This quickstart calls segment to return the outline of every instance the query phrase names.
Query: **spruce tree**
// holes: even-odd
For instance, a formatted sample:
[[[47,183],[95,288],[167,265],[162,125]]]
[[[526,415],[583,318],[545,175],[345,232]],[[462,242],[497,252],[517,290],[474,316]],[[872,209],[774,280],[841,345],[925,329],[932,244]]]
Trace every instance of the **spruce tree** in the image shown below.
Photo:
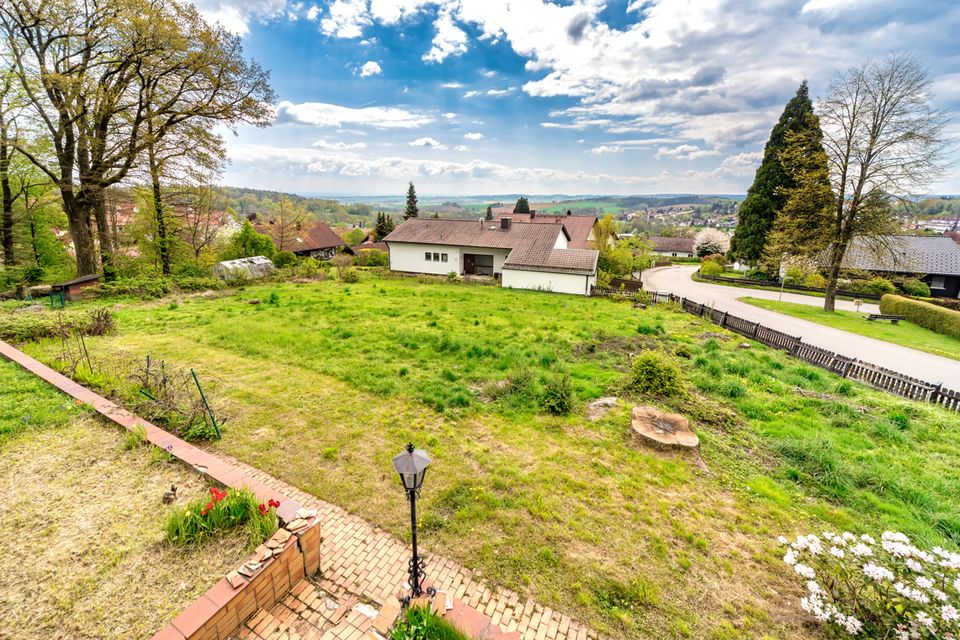
[[[786,202],[786,192],[795,186],[789,173],[785,171],[779,156],[786,147],[788,133],[799,133],[817,123],[808,116],[813,115],[813,107],[809,95],[806,81],[804,81],[794,96],[786,105],[778,122],[773,128],[765,147],[762,161],[755,175],[755,179],[738,211],[738,224],[731,242],[729,253],[735,259],[756,264],[763,255],[768,235],[778,214]]]
[[[419,211],[417,204],[417,198],[414,186],[410,181],[406,198],[406,207],[403,216],[405,220],[418,217]]]
[[[395,227],[392,217],[387,215],[379,211],[374,232],[375,241],[379,242],[393,231]]]
[[[485,220],[489,221],[493,220],[493,216],[492,207],[491,205],[488,205],[486,209],[485,216]]]
[[[527,197],[519,197],[512,213],[530,213],[529,203]]]

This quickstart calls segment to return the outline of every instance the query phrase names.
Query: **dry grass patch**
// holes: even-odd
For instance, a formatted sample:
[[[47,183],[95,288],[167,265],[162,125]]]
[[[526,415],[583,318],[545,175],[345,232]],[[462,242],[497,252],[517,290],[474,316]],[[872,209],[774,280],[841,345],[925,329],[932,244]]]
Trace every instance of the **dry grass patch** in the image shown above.
[[[61,428],[27,432],[0,444],[0,536],[9,547],[0,557],[0,627],[0,638],[146,638],[167,623],[247,555],[243,531],[199,547],[176,548],[163,541],[163,524],[170,507],[161,503],[163,492],[176,484],[180,503],[208,489],[201,477],[178,464],[159,461],[149,446],[125,450],[119,432],[89,416],[81,416]]]

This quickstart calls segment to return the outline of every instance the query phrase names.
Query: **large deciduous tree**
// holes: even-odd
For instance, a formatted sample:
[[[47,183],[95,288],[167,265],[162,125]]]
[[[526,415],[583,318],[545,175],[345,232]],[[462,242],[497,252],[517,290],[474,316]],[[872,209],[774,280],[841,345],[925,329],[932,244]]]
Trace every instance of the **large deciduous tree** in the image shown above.
[[[59,187],[76,252],[78,274],[90,274],[98,270],[91,220],[96,220],[104,269],[110,270],[112,250],[103,191],[126,177],[150,144],[188,123],[265,124],[270,120],[269,102],[274,98],[266,74],[257,64],[244,59],[238,38],[217,27],[207,25],[192,5],[174,0],[5,0],[0,5],[0,34],[5,40],[5,51],[34,113],[32,123],[53,141],[52,159],[39,157],[18,146]]]
[[[783,190],[793,186],[790,177],[783,169],[779,156],[785,146],[785,138],[788,133],[799,131],[810,124],[806,116],[814,112],[805,80],[798,89],[795,95],[786,105],[766,144],[761,163],[755,175],[755,179],[738,211],[738,224],[730,244],[730,254],[733,258],[750,263],[757,263],[763,254],[767,236],[778,213],[782,208],[785,201]]]
[[[514,208],[513,213],[530,213],[529,200],[525,197],[519,197],[516,203]]]
[[[892,202],[896,199],[907,199],[920,193],[943,174],[947,144],[943,134],[947,116],[932,105],[930,91],[931,81],[925,69],[915,58],[901,54],[892,54],[879,61],[870,61],[836,75],[818,109],[832,193],[825,210],[814,206],[803,231],[815,235],[815,242],[824,247],[827,281],[824,310],[833,312],[841,265],[851,240],[855,237],[878,240],[895,226]],[[807,171],[805,181],[812,197],[828,202],[822,191],[822,171]]]

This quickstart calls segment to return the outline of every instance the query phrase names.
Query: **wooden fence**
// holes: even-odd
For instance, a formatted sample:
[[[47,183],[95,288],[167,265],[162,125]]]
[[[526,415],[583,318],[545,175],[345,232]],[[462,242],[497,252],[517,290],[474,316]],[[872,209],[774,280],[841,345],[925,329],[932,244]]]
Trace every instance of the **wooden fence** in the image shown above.
[[[678,303],[686,312],[706,318],[723,327],[772,347],[785,351],[800,359],[844,377],[864,383],[875,388],[914,400],[937,404],[950,410],[960,412],[960,392],[942,388],[942,384],[933,384],[872,364],[848,357],[805,343],[801,339],[747,320],[717,310],[697,302],[668,293],[649,292],[653,303],[670,302]]]

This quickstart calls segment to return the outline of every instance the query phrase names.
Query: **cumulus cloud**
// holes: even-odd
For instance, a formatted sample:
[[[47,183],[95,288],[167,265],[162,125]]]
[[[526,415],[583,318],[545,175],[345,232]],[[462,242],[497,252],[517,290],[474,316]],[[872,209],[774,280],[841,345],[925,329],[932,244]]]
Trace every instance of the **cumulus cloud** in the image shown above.
[[[517,87],[509,87],[504,89],[491,89],[486,91],[485,94],[492,97],[501,97],[509,94],[515,91]]]
[[[366,148],[366,144],[362,142],[352,143],[348,143],[341,141],[331,143],[323,139],[319,139],[310,145],[314,148],[332,150],[358,150]]]
[[[483,133],[477,132],[469,132],[464,135],[466,139],[475,141],[483,139],[485,137]]]
[[[461,82],[446,82],[439,85],[443,88],[452,89],[458,89],[464,86]]]
[[[367,61],[361,68],[359,72],[360,77],[368,77],[381,74],[382,70],[381,66],[375,61]]]
[[[467,151],[470,149],[465,145],[456,145],[453,150],[456,151]]]
[[[442,114],[442,116],[446,119],[452,119],[456,118],[457,114],[452,112],[447,112]]]
[[[675,147],[660,147],[656,155],[656,159],[669,158],[684,160],[689,160],[712,156],[719,155],[719,151],[708,149],[702,149],[696,145],[686,144],[682,144]]]
[[[451,9],[441,10],[435,23],[436,32],[432,41],[432,48],[421,57],[424,61],[429,62],[442,63],[447,57],[460,55],[467,51],[468,34],[455,24]]]
[[[321,30],[325,35],[343,38],[358,38],[362,36],[363,28],[373,23],[367,15],[366,0],[336,0],[330,5],[327,16],[320,21]]]
[[[279,124],[291,123],[324,127],[340,127],[344,125],[358,125],[384,129],[413,129],[433,122],[434,118],[427,114],[393,107],[374,107],[354,108],[326,103],[308,102],[298,104],[283,100],[277,105],[275,122]]]
[[[446,150],[447,146],[441,143],[435,139],[430,137],[422,137],[409,142],[410,146],[430,148],[434,150]]]

